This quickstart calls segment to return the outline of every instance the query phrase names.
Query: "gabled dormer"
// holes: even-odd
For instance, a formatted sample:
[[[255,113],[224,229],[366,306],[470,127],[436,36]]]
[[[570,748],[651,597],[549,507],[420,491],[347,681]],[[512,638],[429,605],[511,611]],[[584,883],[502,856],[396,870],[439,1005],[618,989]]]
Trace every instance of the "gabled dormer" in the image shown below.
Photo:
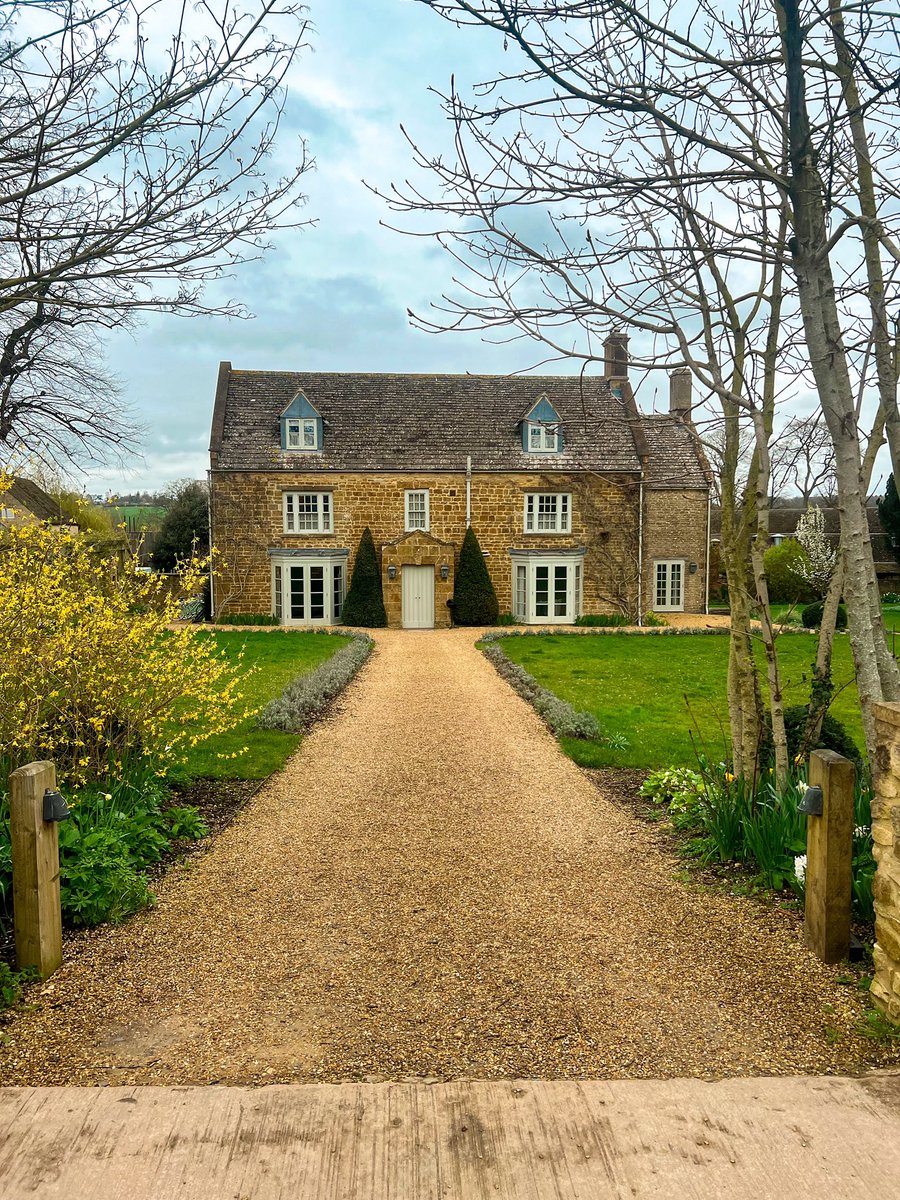
[[[563,435],[560,416],[544,394],[525,414],[521,420],[522,447],[525,452],[536,454],[559,454],[563,448]]]
[[[312,453],[322,450],[323,441],[323,420],[321,415],[301,391],[299,392],[281,414],[281,449],[291,452]]]

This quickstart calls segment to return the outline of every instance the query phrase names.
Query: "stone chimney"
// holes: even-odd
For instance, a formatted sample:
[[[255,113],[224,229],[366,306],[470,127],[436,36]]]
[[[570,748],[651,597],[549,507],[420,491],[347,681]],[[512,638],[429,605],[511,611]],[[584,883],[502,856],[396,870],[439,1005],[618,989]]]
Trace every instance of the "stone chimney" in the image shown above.
[[[629,336],[623,331],[614,329],[607,336],[604,342],[604,373],[607,378],[628,379],[628,346]]]
[[[692,371],[688,368],[679,368],[671,372],[669,376],[669,410],[671,414],[678,416],[685,420],[690,420],[692,412]]]

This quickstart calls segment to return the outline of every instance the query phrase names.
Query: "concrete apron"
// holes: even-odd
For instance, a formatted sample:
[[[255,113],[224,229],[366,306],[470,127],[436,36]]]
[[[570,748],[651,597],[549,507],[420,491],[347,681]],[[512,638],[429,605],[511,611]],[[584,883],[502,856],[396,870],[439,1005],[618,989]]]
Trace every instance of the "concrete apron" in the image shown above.
[[[275,1086],[258,1089],[223,1087],[0,1088],[0,1196],[6,1199],[151,1200],[339,1200],[601,1200],[638,1197],[795,1200],[892,1195],[900,1177],[900,1075],[884,1073],[860,1078],[749,1078],[708,1083],[698,1080],[583,1082],[526,1081]]]

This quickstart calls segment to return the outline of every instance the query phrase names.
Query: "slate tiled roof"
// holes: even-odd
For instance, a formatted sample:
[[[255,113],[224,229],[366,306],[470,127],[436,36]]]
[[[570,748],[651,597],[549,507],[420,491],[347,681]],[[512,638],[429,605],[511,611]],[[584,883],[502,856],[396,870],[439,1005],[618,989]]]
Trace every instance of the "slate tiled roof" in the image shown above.
[[[519,420],[545,394],[561,417],[565,445],[561,454],[539,458],[541,472],[580,470],[639,473],[641,469],[638,445],[642,443],[637,411],[618,385],[601,378],[401,374],[288,373],[225,370],[224,364],[213,422],[211,449],[214,466],[221,470],[368,471],[464,470],[467,454],[472,456],[474,471],[534,471],[537,457],[522,450]],[[280,414],[300,390],[324,418],[323,450],[315,454],[280,450]],[[665,451],[658,452],[660,480],[666,473],[661,460],[667,452],[677,456],[680,486],[707,486],[696,453],[690,463],[690,437],[665,429]],[[651,417],[648,432],[661,422]]]
[[[669,414],[642,415],[641,422],[649,454],[647,481],[649,487],[660,490],[706,488],[710,482],[709,468],[692,428],[679,419]]]

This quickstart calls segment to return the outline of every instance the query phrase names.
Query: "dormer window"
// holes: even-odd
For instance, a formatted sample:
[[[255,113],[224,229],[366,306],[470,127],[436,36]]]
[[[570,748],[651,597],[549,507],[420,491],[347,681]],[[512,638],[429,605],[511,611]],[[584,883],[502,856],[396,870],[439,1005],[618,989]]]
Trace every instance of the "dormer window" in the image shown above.
[[[314,453],[322,449],[322,439],[323,423],[321,415],[301,391],[281,413],[281,449],[296,453]]]
[[[557,454],[563,450],[563,434],[560,416],[545,394],[522,415],[520,420],[523,451],[529,454]]]
[[[558,427],[528,422],[528,451],[534,453],[557,453],[559,448],[558,444],[559,440]]]
[[[318,450],[318,422],[314,419],[295,419],[291,418],[286,420],[286,449],[293,450]]]

